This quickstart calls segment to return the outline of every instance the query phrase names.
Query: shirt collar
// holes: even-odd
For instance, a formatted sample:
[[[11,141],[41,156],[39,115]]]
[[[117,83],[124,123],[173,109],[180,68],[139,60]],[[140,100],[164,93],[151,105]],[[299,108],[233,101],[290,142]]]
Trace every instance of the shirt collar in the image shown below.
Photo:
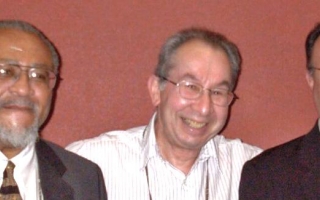
[[[18,155],[11,159],[11,160],[16,166],[15,170],[16,172],[16,173],[20,174],[24,183],[27,183],[28,179],[30,176],[31,171],[32,171],[37,168],[36,167],[37,164],[36,159],[35,147],[35,143],[31,143],[21,152]]]
[[[10,159],[17,167],[17,165],[21,165],[25,166],[29,164],[35,154],[35,143],[33,142],[28,145],[18,154],[11,159]],[[0,150],[0,158],[1,162],[8,162],[9,160]]]
[[[155,135],[155,128],[154,130],[155,121],[157,113],[154,113],[149,123],[145,128],[142,135],[142,144],[141,142],[142,151],[141,155],[143,156],[142,160],[142,164],[141,168],[144,169],[148,163],[150,159],[154,158],[155,157],[161,157],[158,148]],[[201,150],[198,160],[199,161],[204,161],[210,158],[214,160],[214,162],[217,162],[220,168],[219,160],[218,155],[218,151],[219,151],[217,142],[213,139],[212,139],[207,142],[207,143]]]
[[[218,137],[214,136],[215,137],[207,142],[207,143],[202,149],[200,153],[199,160],[205,160],[209,159],[209,158],[213,160],[213,162],[218,164],[218,167],[221,172],[221,165],[218,154],[219,156],[219,142],[217,141]]]
[[[156,113],[154,113],[149,123],[145,128],[143,132],[142,139],[142,153],[141,155],[143,156],[142,168],[145,168],[149,160],[154,157],[159,156],[160,156],[156,142],[154,127],[155,117],[156,119]]]
[[[29,179],[30,175],[30,173],[33,173],[33,170],[36,169],[35,165],[37,165],[35,149],[35,143],[33,142],[25,147],[20,153],[11,159],[10,159],[15,165],[15,169],[14,173],[19,175],[21,177],[25,184],[26,184]],[[9,160],[1,151],[0,153],[0,157],[1,167],[3,171],[6,165]]]

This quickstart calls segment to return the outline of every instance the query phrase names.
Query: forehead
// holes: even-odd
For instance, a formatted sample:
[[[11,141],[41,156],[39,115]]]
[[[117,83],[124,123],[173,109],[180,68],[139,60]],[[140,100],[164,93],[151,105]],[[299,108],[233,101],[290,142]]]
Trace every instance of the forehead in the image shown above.
[[[186,43],[179,47],[176,51],[171,60],[173,67],[170,74],[178,74],[181,76],[191,76],[202,81],[222,81],[231,82],[231,67],[228,58],[226,54],[222,49],[218,47],[214,47],[202,41],[198,40],[194,40]]]
[[[20,30],[12,29],[0,29],[0,59],[7,60],[12,60],[20,63],[25,65],[40,64],[51,66],[53,65],[50,50],[44,43],[40,38],[34,34],[25,32]]]

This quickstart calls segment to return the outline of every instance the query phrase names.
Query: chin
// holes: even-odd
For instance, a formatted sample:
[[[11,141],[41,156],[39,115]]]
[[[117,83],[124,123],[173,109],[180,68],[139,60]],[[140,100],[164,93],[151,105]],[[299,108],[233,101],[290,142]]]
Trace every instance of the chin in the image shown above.
[[[12,127],[7,127],[0,124],[0,141],[8,146],[15,148],[23,148],[30,144],[35,142],[39,136],[38,132],[39,128],[38,121],[37,119],[33,124],[28,126],[29,127],[20,127],[16,126]]]

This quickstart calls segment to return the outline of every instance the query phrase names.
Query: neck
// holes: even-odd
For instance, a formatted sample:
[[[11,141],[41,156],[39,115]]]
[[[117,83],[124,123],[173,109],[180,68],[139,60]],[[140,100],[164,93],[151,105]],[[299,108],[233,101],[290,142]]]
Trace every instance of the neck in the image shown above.
[[[20,153],[23,149],[22,148],[18,148],[10,147],[0,144],[0,151],[9,159],[13,158],[14,157]]]
[[[162,134],[164,131],[159,121],[155,120],[155,132],[156,142],[158,146],[161,155],[163,159],[167,160],[170,163],[176,168],[183,172],[186,176],[187,175],[196,161],[200,153],[201,149],[202,148],[187,148],[180,145],[175,144],[175,142],[171,142],[170,139]]]
[[[161,156],[170,163],[176,168],[183,172],[186,176],[187,175],[196,161],[199,155],[200,151],[196,150],[188,150],[175,147],[174,147],[170,145],[166,145],[158,144]]]

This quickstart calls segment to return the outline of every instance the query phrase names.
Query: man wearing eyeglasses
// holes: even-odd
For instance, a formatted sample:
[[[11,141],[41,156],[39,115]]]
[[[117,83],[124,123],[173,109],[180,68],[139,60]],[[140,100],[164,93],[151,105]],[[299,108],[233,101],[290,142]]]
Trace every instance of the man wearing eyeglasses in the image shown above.
[[[309,133],[293,140],[273,148],[267,150],[256,158],[245,164],[241,177],[240,192],[240,200],[270,199],[274,200],[293,199],[304,199],[313,200],[320,199],[320,133],[319,129],[320,125],[320,120],[319,118]],[[320,115],[320,29],[320,23],[312,29],[305,42],[307,67],[306,77],[308,85],[312,91],[316,107],[319,115]]]
[[[230,104],[234,98],[233,90],[237,81],[240,65],[240,56],[236,46],[220,34],[211,32],[205,29],[194,28],[181,31],[168,39],[162,48],[155,74],[151,76],[148,82],[148,87],[152,103],[156,108],[156,112],[147,126],[138,127],[124,131],[115,131],[104,134],[92,139],[81,141],[71,144],[67,148],[98,163],[104,173],[109,198],[116,200],[138,199],[143,200],[179,200],[238,199],[238,186],[243,163],[260,152],[260,149],[243,143],[239,140],[229,140],[218,134],[226,124]]]
[[[30,24],[22,21],[0,20],[0,186],[0,199],[33,200],[39,200],[43,199],[50,200],[103,200],[107,199],[104,182],[100,168],[95,164],[50,142],[40,139],[38,134],[39,128],[47,118],[51,105],[52,95],[55,89],[60,61],[58,53],[53,45],[42,32]]]

